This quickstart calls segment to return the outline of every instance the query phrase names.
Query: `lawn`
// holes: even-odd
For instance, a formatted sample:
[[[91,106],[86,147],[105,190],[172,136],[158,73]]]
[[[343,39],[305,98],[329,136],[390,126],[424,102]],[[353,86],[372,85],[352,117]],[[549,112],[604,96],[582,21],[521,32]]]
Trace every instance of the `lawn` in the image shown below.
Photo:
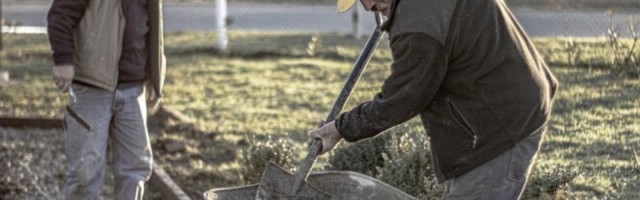
[[[251,142],[282,138],[292,142],[296,160],[300,160],[309,139],[305,134],[327,115],[364,42],[345,35],[331,34],[319,35],[288,33],[231,32],[229,51],[225,55],[214,51],[215,33],[171,33],[166,36],[168,71],[163,105],[174,109],[195,120],[195,124],[187,125],[177,122],[163,122],[164,129],[152,134],[156,160],[188,194],[195,198],[209,188],[243,185],[241,170],[244,164],[238,160]],[[640,80],[637,75],[629,75],[628,69],[613,66],[611,59],[612,55],[604,39],[536,38],[535,43],[561,83],[545,142],[535,167],[535,172],[565,171],[576,175],[555,198],[563,199],[640,199]],[[0,68],[10,72],[12,82],[0,84],[0,116],[60,118],[67,98],[55,90],[50,75],[51,58],[46,35],[5,35],[5,49],[0,55]],[[19,160],[21,164],[7,164],[3,161],[0,170],[17,172],[0,176],[0,185],[21,185],[28,189],[15,191],[30,191],[60,197],[59,182],[44,181],[50,177],[63,179],[62,135],[60,130],[0,129],[0,160]],[[391,62],[387,41],[383,39],[345,109],[374,95],[389,72],[387,67]],[[565,43],[571,39],[581,50],[580,60],[571,63]],[[185,142],[186,147],[183,151],[168,153],[164,148],[169,142]],[[58,172],[38,174],[43,165],[53,165]],[[320,171],[328,158],[323,155],[316,165]],[[33,181],[24,181],[24,174],[40,178]],[[422,130],[418,123],[409,123],[410,129]],[[38,151],[59,152],[55,157]],[[21,179],[15,175],[25,171]],[[47,135],[39,140],[38,134]],[[41,161],[52,158],[51,162]]]

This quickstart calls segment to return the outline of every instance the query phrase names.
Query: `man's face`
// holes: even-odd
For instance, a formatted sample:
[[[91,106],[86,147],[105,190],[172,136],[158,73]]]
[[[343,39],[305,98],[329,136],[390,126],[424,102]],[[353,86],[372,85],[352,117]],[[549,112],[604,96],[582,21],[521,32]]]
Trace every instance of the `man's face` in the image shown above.
[[[366,11],[377,11],[381,13],[384,16],[388,17],[389,11],[390,13],[391,1],[393,0],[360,0]]]

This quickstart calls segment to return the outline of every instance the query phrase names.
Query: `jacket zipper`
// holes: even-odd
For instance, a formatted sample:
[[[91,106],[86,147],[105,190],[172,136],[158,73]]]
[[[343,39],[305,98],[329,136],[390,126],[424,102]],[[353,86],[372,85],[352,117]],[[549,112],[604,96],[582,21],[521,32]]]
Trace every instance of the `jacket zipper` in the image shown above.
[[[450,109],[451,113],[454,117],[454,121],[455,121],[466,130],[467,134],[473,138],[472,147],[472,149],[476,149],[477,145],[478,137],[470,126],[469,126],[467,121],[461,113],[455,104],[449,99],[447,99],[447,103]]]
[[[120,29],[119,34],[118,40],[119,44],[117,51],[118,52],[116,57],[117,59],[117,64],[114,70],[115,77],[113,81],[114,81],[114,91],[118,86],[119,70],[117,66],[119,65],[119,60],[121,59],[123,46],[123,41],[126,23],[126,19],[124,15],[125,9],[127,9],[125,5],[127,0],[121,0],[120,3],[120,9],[118,14],[120,18],[120,24],[118,24]]]

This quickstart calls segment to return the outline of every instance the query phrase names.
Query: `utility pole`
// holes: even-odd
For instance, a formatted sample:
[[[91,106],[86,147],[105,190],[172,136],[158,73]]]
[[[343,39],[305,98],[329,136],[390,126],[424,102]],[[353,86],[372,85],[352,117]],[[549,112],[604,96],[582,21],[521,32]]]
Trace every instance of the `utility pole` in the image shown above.
[[[225,0],[216,0],[216,27],[218,35],[218,41],[217,50],[222,54],[226,53],[227,45],[228,45],[227,26],[227,1]]]

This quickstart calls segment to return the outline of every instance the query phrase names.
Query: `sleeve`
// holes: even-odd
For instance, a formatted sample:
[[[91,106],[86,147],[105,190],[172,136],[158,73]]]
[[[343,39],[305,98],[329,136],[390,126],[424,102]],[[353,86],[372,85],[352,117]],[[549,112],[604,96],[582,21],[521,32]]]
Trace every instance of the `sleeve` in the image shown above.
[[[336,121],[336,127],[345,140],[352,142],[375,136],[387,129],[409,120],[427,108],[435,96],[446,74],[446,57],[443,53],[443,45],[431,36],[421,33],[407,33],[392,38],[391,43],[393,62],[391,66],[391,73],[384,82],[380,91],[372,100],[362,103],[351,110],[340,115]]]
[[[48,13],[47,18],[48,23],[47,28],[49,39],[53,53],[53,57],[55,65],[68,64],[73,63],[73,53],[75,49],[73,39],[74,35],[74,31],[82,17],[83,17],[89,0],[54,0]]]

